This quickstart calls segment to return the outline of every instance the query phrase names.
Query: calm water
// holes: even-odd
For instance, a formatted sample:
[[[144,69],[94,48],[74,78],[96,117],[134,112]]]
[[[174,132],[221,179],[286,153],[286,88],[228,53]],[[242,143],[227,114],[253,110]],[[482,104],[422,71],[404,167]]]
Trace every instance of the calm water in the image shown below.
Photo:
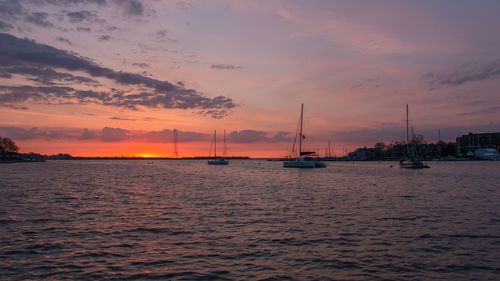
[[[208,166],[205,161],[116,161],[54,161],[43,163],[0,164],[0,280],[42,279],[100,280],[131,279],[143,280],[154,279],[194,280],[205,279],[232,280],[483,280],[500,280],[500,162],[463,162],[432,164],[431,169],[407,170],[389,167],[390,163],[332,163],[325,169],[298,170],[282,168],[282,163],[253,160],[231,161],[229,166]]]

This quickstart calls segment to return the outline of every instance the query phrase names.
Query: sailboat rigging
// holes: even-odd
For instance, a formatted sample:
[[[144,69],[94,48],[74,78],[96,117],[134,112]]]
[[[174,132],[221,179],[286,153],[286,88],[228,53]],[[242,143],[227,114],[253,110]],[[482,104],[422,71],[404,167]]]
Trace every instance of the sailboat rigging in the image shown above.
[[[292,160],[283,162],[283,167],[290,168],[312,168],[327,167],[326,163],[318,159],[318,158],[315,152],[310,152],[302,151],[302,142],[305,137],[303,134],[303,103],[301,106],[301,112],[298,129],[294,140],[294,144],[292,150],[292,155],[295,150],[295,145],[298,136],[299,139],[299,156]]]
[[[407,133],[406,154],[406,158],[401,159],[400,164],[400,168],[412,169],[416,169],[429,168],[429,166],[421,161],[417,159],[417,150],[415,138],[413,131],[413,127],[411,128],[412,138],[412,151],[410,151],[409,128],[409,120],[408,105],[406,105],[406,129]]]
[[[214,130],[214,135],[212,141],[210,151],[210,155],[211,153],[211,149],[213,144],[214,150],[214,157],[212,160],[208,160],[208,164],[211,165],[228,165],[229,163],[229,161],[224,159],[225,158],[218,158],[217,155],[217,143],[216,130]],[[224,141],[225,143],[225,139],[224,137]]]

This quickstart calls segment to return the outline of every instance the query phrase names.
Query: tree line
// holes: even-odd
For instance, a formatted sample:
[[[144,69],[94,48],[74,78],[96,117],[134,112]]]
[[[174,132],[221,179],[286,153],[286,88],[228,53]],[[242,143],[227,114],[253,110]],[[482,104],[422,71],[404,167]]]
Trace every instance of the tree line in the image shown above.
[[[444,142],[440,141],[436,143],[428,143],[423,140],[423,137],[420,138],[416,137],[414,141],[408,143],[411,154],[414,148],[417,153],[418,157],[426,159],[442,158],[456,155],[456,143],[452,142]],[[368,159],[377,160],[397,160],[407,155],[407,143],[404,141],[396,141],[389,144],[382,142],[378,142],[372,147],[366,147],[358,149],[359,150],[369,151]]]
[[[16,145],[14,141],[8,138],[6,138],[0,137],[0,152],[14,153],[18,153],[19,149],[20,148]]]

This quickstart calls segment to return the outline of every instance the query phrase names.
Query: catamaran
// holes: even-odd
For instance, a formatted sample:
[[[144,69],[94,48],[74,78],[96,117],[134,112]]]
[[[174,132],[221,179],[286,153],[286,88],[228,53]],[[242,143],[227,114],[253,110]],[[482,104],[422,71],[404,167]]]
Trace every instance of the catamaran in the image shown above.
[[[216,130],[214,130],[214,135],[212,140],[211,147],[214,146],[214,159],[210,160],[208,160],[208,164],[211,165],[228,165],[229,163],[229,161],[224,159],[225,158],[217,158],[217,145]],[[224,140],[225,142],[225,137]],[[211,152],[211,149],[210,150]]]
[[[292,151],[292,155],[295,147],[296,140],[298,135],[299,139],[299,157],[297,157],[293,160],[289,161],[283,161],[283,167],[290,168],[316,168],[325,167],[328,165],[323,161],[319,160],[315,152],[310,152],[302,151],[302,141],[304,137],[302,130],[303,128],[303,103],[301,109],[300,121],[299,122],[300,132],[295,136],[294,145]]]

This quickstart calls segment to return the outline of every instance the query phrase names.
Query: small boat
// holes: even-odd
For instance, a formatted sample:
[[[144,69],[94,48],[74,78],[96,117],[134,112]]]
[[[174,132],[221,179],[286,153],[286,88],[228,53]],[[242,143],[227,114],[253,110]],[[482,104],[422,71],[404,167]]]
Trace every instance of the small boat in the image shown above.
[[[399,164],[400,168],[411,169],[415,169],[430,168],[429,166],[421,161],[417,158],[417,154],[416,143],[415,138],[413,132],[413,126],[412,129],[412,150],[410,153],[409,140],[409,128],[408,109],[408,105],[406,105],[406,112],[407,134],[407,156],[401,160]]]
[[[216,130],[214,130],[214,134],[213,139],[211,145],[211,147],[214,146],[214,159],[210,160],[208,160],[208,164],[211,165],[228,165],[229,163],[229,161],[223,158],[218,158],[216,152],[217,154],[217,147],[216,134]],[[210,150],[211,152],[211,149]]]
[[[302,152],[302,141],[304,137],[302,132],[303,124],[303,103],[301,109],[300,121],[299,122],[300,132],[295,136],[294,147],[292,150],[292,154],[295,147],[297,137],[299,137],[299,157],[294,158],[293,160],[285,161],[283,163],[283,167],[288,168],[318,168],[327,167],[327,164],[323,161],[319,160],[315,152]]]
[[[327,164],[323,161],[319,160],[315,157],[297,157],[292,160],[283,162],[283,167],[290,168],[320,168],[327,167]]]
[[[400,168],[413,169],[418,169],[427,168],[431,168],[426,164],[424,163],[413,157],[413,158],[404,159],[400,161]]]

